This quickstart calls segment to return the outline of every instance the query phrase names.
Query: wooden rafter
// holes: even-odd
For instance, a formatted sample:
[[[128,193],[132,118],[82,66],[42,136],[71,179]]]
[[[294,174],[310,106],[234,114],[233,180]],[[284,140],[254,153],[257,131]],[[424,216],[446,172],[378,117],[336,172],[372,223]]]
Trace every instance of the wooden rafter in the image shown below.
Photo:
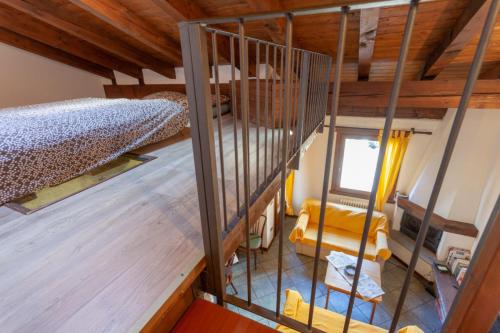
[[[2,28],[0,28],[0,42],[4,43],[47,58],[91,73],[114,81],[115,77],[113,70],[104,67],[75,56],[37,41]]]
[[[210,17],[202,8],[192,1],[186,0],[149,0],[152,2],[168,16],[177,22],[180,22],[193,19],[205,18]],[[230,62],[230,44],[228,38],[217,38],[217,49],[219,56],[223,58],[226,62]],[[249,74],[253,76],[255,75],[255,59],[249,56]],[[239,49],[237,45],[235,45],[235,57],[236,67],[239,68]],[[226,25],[221,25],[217,27],[227,31],[231,31],[230,27]]]
[[[358,80],[368,80],[369,76],[373,53],[378,25],[380,10],[378,7],[373,9],[365,9],[361,10],[360,15],[359,47],[358,56]]]
[[[284,22],[276,20],[265,20],[264,25],[267,33],[272,41],[279,44],[283,44],[285,40],[285,31]],[[246,0],[247,3],[253,11],[258,12],[262,12],[279,11],[283,9],[280,1],[262,0]]]
[[[159,60],[143,52],[138,51],[119,41],[109,38],[102,34],[96,33],[80,25],[78,25],[56,14],[56,9],[49,6],[38,3],[35,5],[23,0],[0,0],[0,2],[33,17],[38,19],[75,37],[86,41],[93,45],[121,58],[136,64],[144,68],[148,68],[160,74],[170,77],[175,78],[175,69],[173,65]]]
[[[179,63],[181,59],[180,45],[173,39],[160,33],[131,11],[120,5],[113,0],[70,0],[71,2],[119,30],[166,57],[171,63]]]
[[[186,21],[192,19],[208,17],[208,14],[200,7],[192,1],[184,0],[150,0],[167,15],[174,20],[178,22]],[[230,46],[226,38],[218,40],[217,48],[220,56],[227,61],[230,61]],[[224,30],[224,27],[221,28]]]
[[[471,42],[473,38],[479,34],[484,23],[491,0],[471,0],[460,17],[458,19],[450,32],[434,51],[432,52],[425,65],[422,77],[435,77]]]
[[[0,26],[16,33],[50,46],[61,50],[65,52],[99,65],[110,69],[114,69],[135,78],[140,78],[140,68],[136,65],[113,56],[80,39],[74,37],[61,30],[57,29],[38,20],[25,16],[27,15],[11,8],[0,5]]]

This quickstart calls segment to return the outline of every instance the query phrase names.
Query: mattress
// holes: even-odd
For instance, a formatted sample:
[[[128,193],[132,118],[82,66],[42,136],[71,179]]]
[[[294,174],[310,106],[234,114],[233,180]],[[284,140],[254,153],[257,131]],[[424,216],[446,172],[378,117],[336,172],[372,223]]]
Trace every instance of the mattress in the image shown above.
[[[166,139],[176,134],[188,124],[188,108],[186,103],[164,99],[139,100],[87,98],[12,108],[0,110],[0,205],[48,186],[56,185],[104,164],[133,149]]]

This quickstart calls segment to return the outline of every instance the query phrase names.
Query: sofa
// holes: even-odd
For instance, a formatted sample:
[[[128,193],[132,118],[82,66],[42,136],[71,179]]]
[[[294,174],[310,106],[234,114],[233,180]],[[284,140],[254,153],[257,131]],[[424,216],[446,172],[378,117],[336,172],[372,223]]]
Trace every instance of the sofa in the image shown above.
[[[343,331],[345,316],[329,310],[314,306],[314,312],[312,326],[317,329],[321,330],[328,333],[335,333]],[[284,316],[291,318],[303,323],[307,323],[308,319],[310,305],[304,302],[300,293],[294,290],[286,289],[286,299],[283,311]],[[379,327],[355,320],[351,319],[349,326],[349,333],[386,333],[388,331]],[[401,333],[425,333],[416,326],[407,326],[396,332]],[[284,333],[291,333],[296,331],[287,327],[279,324],[275,329]]]
[[[340,251],[357,257],[359,249],[366,215],[366,209],[359,208],[333,203],[327,203],[325,213],[325,221],[321,249],[321,258],[323,259],[331,250]],[[289,238],[291,242],[295,244],[297,253],[310,256],[314,256],[317,240],[321,200],[307,199],[304,202],[295,225],[290,234]],[[383,262],[390,258],[391,252],[388,246],[387,238],[389,233],[389,222],[387,216],[383,213],[374,211],[372,217],[364,259],[375,261]]]

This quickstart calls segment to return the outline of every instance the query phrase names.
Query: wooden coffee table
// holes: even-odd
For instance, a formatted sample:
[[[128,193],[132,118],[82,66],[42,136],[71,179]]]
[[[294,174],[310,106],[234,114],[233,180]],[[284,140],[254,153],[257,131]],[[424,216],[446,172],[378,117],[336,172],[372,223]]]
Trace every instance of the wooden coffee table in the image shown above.
[[[325,309],[328,306],[330,291],[334,290],[345,294],[350,295],[352,287],[329,261],[325,278],[325,284],[327,287],[327,291]],[[381,273],[380,264],[376,262],[364,259],[361,271],[369,276],[381,287]],[[382,302],[382,296],[371,299],[366,299],[357,292],[356,297],[372,304],[372,309],[370,317],[370,324],[372,323],[377,304]],[[357,257],[347,255],[355,262],[357,261]]]

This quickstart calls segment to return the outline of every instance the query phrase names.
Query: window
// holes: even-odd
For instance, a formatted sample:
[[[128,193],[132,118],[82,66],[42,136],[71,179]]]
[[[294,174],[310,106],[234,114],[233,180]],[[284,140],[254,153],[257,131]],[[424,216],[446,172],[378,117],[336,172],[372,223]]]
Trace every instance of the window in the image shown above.
[[[379,151],[378,134],[378,130],[350,128],[339,128],[337,131],[333,177],[331,192],[337,194],[352,196],[363,198],[368,198],[372,187],[376,166]]]

